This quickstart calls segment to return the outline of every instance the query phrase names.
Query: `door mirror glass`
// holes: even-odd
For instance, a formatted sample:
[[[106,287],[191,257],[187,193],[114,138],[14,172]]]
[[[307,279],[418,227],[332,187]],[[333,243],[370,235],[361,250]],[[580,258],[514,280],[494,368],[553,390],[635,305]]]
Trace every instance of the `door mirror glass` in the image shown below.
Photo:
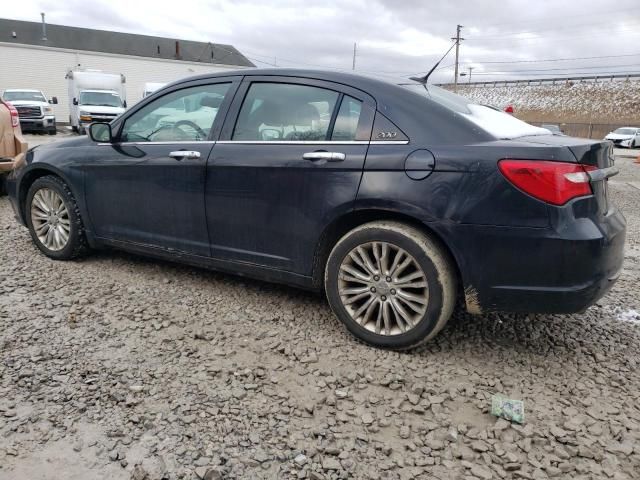
[[[88,126],[90,138],[95,142],[102,143],[112,143],[112,135],[111,128],[110,124],[106,123],[93,123]]]
[[[232,140],[263,141],[326,141],[332,116],[339,96],[338,92],[308,85],[277,83],[253,83],[250,88],[245,98],[232,136]]]
[[[186,88],[168,93],[146,105],[126,119],[119,141],[124,142],[189,142],[204,141],[208,139],[219,109],[230,87],[230,83],[221,83]]]

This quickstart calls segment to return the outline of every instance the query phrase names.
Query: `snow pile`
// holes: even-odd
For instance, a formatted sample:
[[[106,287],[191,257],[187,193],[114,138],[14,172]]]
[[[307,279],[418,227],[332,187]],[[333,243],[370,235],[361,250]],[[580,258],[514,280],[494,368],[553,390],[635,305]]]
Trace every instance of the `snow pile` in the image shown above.
[[[527,120],[533,120],[536,115],[540,118],[549,118],[568,121],[618,122],[623,119],[640,123],[640,80],[618,81],[573,83],[559,82],[555,84],[490,86],[459,86],[458,93],[476,103],[503,108],[508,105],[513,105],[517,115],[527,113]]]
[[[617,319],[622,321],[636,324],[640,324],[640,314],[637,310],[630,309],[629,310],[621,312],[617,314]]]

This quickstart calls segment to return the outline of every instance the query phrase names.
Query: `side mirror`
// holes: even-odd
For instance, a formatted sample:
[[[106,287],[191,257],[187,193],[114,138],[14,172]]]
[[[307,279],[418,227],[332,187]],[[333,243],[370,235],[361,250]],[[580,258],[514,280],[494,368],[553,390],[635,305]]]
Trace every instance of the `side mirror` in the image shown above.
[[[58,100],[56,96],[52,97],[49,101],[50,105],[51,104],[57,105],[58,104]]]
[[[123,103],[124,108],[126,109],[127,108],[127,104],[126,99]]]
[[[77,98],[74,98],[73,101],[73,105],[78,105],[78,101]]]
[[[112,143],[113,139],[112,137],[112,133],[110,124],[106,123],[101,123],[97,122],[89,125],[88,130],[90,138],[95,142],[102,143]]]

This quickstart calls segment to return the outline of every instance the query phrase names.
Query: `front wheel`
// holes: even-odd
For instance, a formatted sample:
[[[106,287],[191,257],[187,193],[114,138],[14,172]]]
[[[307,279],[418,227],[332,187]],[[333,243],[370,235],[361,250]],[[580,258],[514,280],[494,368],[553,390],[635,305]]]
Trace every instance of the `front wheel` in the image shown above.
[[[83,225],[75,199],[69,188],[60,178],[53,176],[46,176],[37,179],[29,189],[26,201],[26,220],[33,240],[36,245],[44,254],[53,259],[60,260],[67,260],[75,258],[85,252],[87,248]]]
[[[325,272],[325,289],[329,303],[333,311],[352,334],[365,343],[378,347],[402,350],[413,348],[433,338],[444,326],[452,314],[456,299],[456,275],[450,256],[439,244],[422,231],[405,224],[389,221],[377,221],[360,226],[346,234],[335,246],[329,256]]]

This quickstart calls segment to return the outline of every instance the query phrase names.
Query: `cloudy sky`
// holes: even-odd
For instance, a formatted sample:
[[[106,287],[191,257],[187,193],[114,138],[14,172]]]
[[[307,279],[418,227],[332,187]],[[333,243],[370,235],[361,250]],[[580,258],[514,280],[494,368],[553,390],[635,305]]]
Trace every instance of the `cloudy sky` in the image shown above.
[[[324,2],[293,0],[182,0],[178,2],[138,0],[87,0],[44,1],[5,2],[1,15],[6,18],[39,21],[41,11],[46,12],[48,23],[154,35],[234,45],[258,66],[306,67],[350,70],[352,66],[353,44],[357,43],[356,71],[397,79],[429,70],[449,47],[458,22],[464,26],[460,51],[461,71],[466,72],[472,67],[472,80],[554,77],[570,75],[640,72],[640,3],[636,0],[568,0],[563,2],[546,0],[454,1],[444,0],[340,0]],[[453,51],[443,61],[432,78],[437,82],[453,81]]]

